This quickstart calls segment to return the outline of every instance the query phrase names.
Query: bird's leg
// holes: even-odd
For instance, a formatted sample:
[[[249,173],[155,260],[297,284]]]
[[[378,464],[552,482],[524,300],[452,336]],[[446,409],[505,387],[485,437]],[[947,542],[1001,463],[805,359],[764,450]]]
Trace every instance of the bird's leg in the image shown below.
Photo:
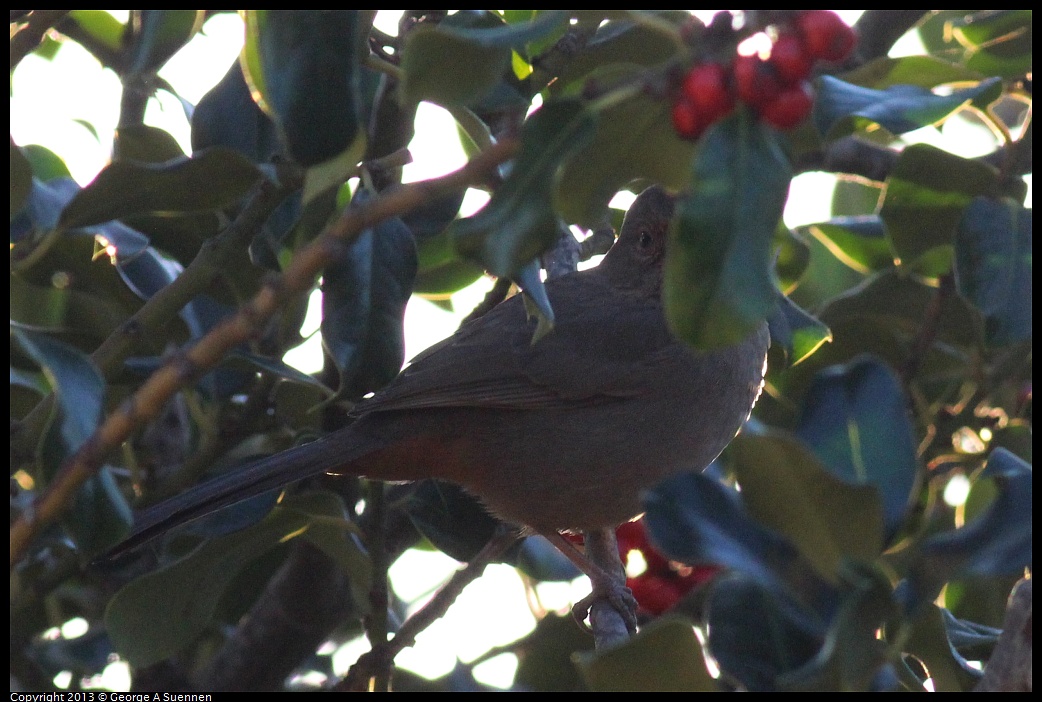
[[[590,615],[595,634],[598,638],[598,646],[613,641],[625,640],[627,634],[636,631],[636,611],[637,603],[631,591],[625,584],[625,573],[619,558],[613,530],[604,529],[585,532],[587,553],[583,553],[557,531],[545,531],[539,532],[591,579],[592,593],[576,603],[572,609],[573,616],[582,624]],[[596,604],[606,600],[614,611],[614,616],[598,616],[596,609],[591,613]],[[622,621],[612,622],[612,618]]]

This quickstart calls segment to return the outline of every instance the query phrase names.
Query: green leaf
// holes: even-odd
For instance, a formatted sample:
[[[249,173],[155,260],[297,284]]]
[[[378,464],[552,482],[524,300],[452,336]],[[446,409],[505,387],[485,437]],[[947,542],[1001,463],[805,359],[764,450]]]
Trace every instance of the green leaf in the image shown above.
[[[893,256],[882,219],[875,215],[855,217],[838,217],[823,223],[809,225],[802,229],[810,233],[829,249],[836,258],[860,273],[868,274],[894,266]]]
[[[707,670],[701,647],[689,622],[675,617],[661,618],[642,628],[638,634],[621,645],[593,653],[577,654],[576,662],[589,689],[594,692],[718,692],[717,684]]]
[[[985,10],[952,21],[952,37],[966,48],[965,63],[968,68],[989,75],[997,75],[1009,79],[1016,79],[1031,71],[1033,54],[1032,31],[1032,12],[1028,10]]]
[[[205,10],[131,10],[132,43],[129,49],[129,71],[133,74],[151,74],[157,71],[178,51],[191,39],[200,28],[205,17]]]
[[[116,650],[133,665],[140,667],[149,665],[174,655],[201,635],[212,622],[217,606],[227,587],[245,567],[280,544],[297,537],[305,536],[309,530],[336,517],[344,530],[349,524],[343,516],[342,503],[336,515],[321,510],[317,518],[309,507],[306,494],[285,501],[261,522],[226,536],[207,541],[184,558],[168,566],[134,580],[113,596],[105,612],[106,628]],[[350,558],[350,564],[364,563],[364,556]],[[327,539],[320,537],[316,543],[325,544]]]
[[[402,76],[399,88],[403,105],[415,104],[424,100],[445,106],[464,106],[474,104],[491,91],[499,83],[510,66],[511,48],[504,45],[485,45],[440,26],[419,25],[407,35],[402,56]]]
[[[593,37],[583,46],[579,52],[565,63],[557,81],[548,86],[552,93],[566,88],[573,89],[582,82],[592,73],[603,67],[629,64],[643,66],[651,66],[673,59],[676,55],[678,45],[673,37],[646,22],[636,22],[628,17],[614,18],[602,24],[600,17],[592,17],[591,21],[597,29]],[[682,10],[655,11],[656,18],[676,27],[695,22],[695,26],[701,25],[689,12]]]
[[[1000,345],[1030,340],[1032,336],[1032,211],[1011,202],[978,197],[967,207],[957,229],[955,245],[955,274],[959,292],[981,310],[985,319],[985,332],[990,343]]]
[[[779,220],[772,241],[772,247],[775,252],[775,268],[782,291],[789,292],[796,288],[811,263],[811,249],[806,237],[793,231],[786,226],[783,221]]]
[[[772,348],[780,347],[784,352],[789,366],[794,366],[805,360],[824,344],[832,341],[832,334],[827,326],[794,303],[787,297],[779,293],[777,306],[768,318]]]
[[[121,50],[125,31],[125,26],[104,10],[71,10],[70,15],[90,37],[112,52],[117,52]]]
[[[247,81],[260,97],[262,108],[269,112],[278,126],[291,156],[304,167],[311,167],[333,159],[351,147],[356,153],[364,136],[360,121],[359,68],[364,44],[362,21],[358,10],[280,10],[277,15],[265,10],[247,11],[247,42],[244,48],[242,65]]]
[[[223,147],[216,147],[189,158],[183,158],[160,164],[114,162],[102,170],[94,181],[77,194],[62,212],[59,224],[67,229],[101,223],[139,213],[160,213],[176,214],[201,212],[221,208],[237,201],[249,191],[261,176],[255,166],[239,153]]]
[[[600,112],[594,138],[564,165],[555,195],[555,203],[566,221],[588,227],[595,227],[606,212],[609,201],[622,187],[639,178],[658,183],[672,190],[686,189],[691,176],[690,165],[695,145],[678,137],[671,121],[669,101],[639,94]],[[634,66],[622,66],[611,71],[611,80],[631,78],[640,70]]]
[[[922,476],[916,453],[916,441],[908,414],[906,399],[897,378],[887,366],[870,357],[862,357],[845,366],[833,366],[817,374],[805,398],[801,417],[795,432],[812,450],[825,467],[834,475],[850,484],[875,486],[881,498],[886,535],[890,539],[903,525],[912,498],[917,492]]]
[[[35,144],[29,144],[21,147],[22,152],[28,160],[32,168],[33,175],[41,181],[46,182],[63,177],[67,178],[71,176],[65,161],[55,153],[46,147]]]
[[[904,149],[888,179],[880,214],[897,256],[902,264],[912,264],[936,247],[950,246],[954,243],[958,225],[972,199],[978,196],[994,197],[999,195],[998,176],[993,168],[925,144],[916,144]],[[950,264],[946,264],[925,273],[942,274],[948,272]]]
[[[680,200],[668,240],[664,274],[663,299],[666,316],[675,335],[701,350],[736,344],[745,338],[763,321],[775,303],[775,287],[772,275],[772,236],[781,216],[792,172],[774,133],[745,110],[717,124],[704,136],[693,164],[692,191]]]
[[[859,130],[870,130],[879,125],[896,135],[937,123],[970,102],[985,106],[998,98],[1002,91],[1001,79],[989,78],[970,88],[954,91],[946,95],[938,95],[925,88],[913,85],[895,85],[880,91],[855,85],[825,74],[818,82],[813,115],[815,125],[820,133],[833,140]]]
[[[879,493],[871,485],[853,484],[834,477],[803,444],[788,435],[773,432],[753,434],[744,432],[735,441],[731,448],[737,479],[742,489],[742,499],[752,517],[760,523],[784,535],[824,578],[834,583],[839,581],[840,567],[848,558],[870,563],[879,556],[884,546],[883,521]]]
[[[854,70],[843,74],[843,81],[856,85],[880,90],[899,85],[911,85],[928,88],[944,84],[962,82],[978,82],[986,76],[932,56],[919,55],[896,58],[882,57],[874,60]]]
[[[477,260],[496,276],[511,276],[532,259],[554,244],[558,235],[558,218],[552,204],[558,170],[563,162],[584,146],[594,136],[595,118],[577,100],[551,100],[529,118],[522,129],[520,151],[507,179],[496,191],[487,205],[472,217],[455,221],[450,229],[458,251],[472,260]]]

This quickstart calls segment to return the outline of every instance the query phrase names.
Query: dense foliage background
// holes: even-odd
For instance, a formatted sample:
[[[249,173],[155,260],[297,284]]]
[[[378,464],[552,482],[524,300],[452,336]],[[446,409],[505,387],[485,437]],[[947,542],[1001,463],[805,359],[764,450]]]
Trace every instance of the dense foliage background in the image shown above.
[[[693,65],[731,61],[743,40],[767,47],[796,11],[724,12],[705,25],[684,11],[409,11],[392,34],[377,30],[366,11],[245,11],[245,45],[224,78],[194,106],[182,99],[193,151],[144,119],[149,99],[179,91],[157,72],[207,25],[207,11],[132,11],[126,24],[101,11],[11,11],[11,70],[30,52],[48,56],[75,41],[118,76],[123,88],[111,162],[89,184],[73,181],[60,152],[11,142],[11,689],[91,687],[116,654],[130,665],[134,690],[260,689],[336,682],[321,645],[367,635],[378,641],[397,628],[406,604],[381,588],[387,564],[416,544],[469,560],[496,527],[470,499],[445,485],[375,486],[347,478],[321,480],[235,507],[119,559],[95,560],[127,534],[134,510],[206,477],[342,425],[349,404],[393,378],[403,363],[402,313],[411,294],[442,301],[488,272],[499,278],[482,309],[504,297],[514,279],[546,326],[553,318],[538,281],[602,252],[622,214],[607,205],[617,192],[659,182],[683,195],[670,241],[664,297],[676,333],[703,349],[731,341],[768,317],[773,339],[767,389],[746,429],[705,475],[682,475],[648,494],[644,529],[623,539],[649,566],[630,580],[642,606],[643,630],[623,647],[600,653],[568,619],[548,613],[528,636],[504,648],[520,659],[514,685],[522,689],[973,689],[994,653],[1012,587],[1031,561],[1031,11],[868,11],[857,21],[860,43],[849,59],[816,66],[813,113],[792,131],[780,132],[743,104],[694,140],[677,137],[671,116],[680,82]],[[449,109],[473,165],[423,188],[399,186],[420,100]],[[838,174],[829,221],[790,230],[780,221],[791,177],[813,170]],[[325,368],[313,377],[285,365],[321,272]],[[536,581],[575,577],[560,558],[530,539],[506,558]],[[466,666],[437,681],[395,673],[396,689],[471,689],[477,685]],[[467,186],[491,190],[490,204],[472,217],[457,217]],[[921,54],[889,58],[890,47],[910,33],[921,41]],[[60,635],[69,621],[86,622],[80,637]],[[565,225],[593,233],[579,244]],[[1015,665],[1000,684],[1020,685]]]

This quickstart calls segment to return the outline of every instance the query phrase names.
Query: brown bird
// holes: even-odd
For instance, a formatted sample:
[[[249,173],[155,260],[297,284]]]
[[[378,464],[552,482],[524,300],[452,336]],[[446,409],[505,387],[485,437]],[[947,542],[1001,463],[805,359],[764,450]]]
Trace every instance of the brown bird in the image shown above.
[[[347,473],[390,481],[436,478],[463,485],[500,519],[545,533],[613,527],[641,513],[640,493],[676,472],[704,469],[735,436],[760,394],[769,339],[765,324],[738,345],[701,354],[671,336],[660,300],[666,240],[675,200],[659,187],[646,189],[629,209],[618,240],[597,267],[548,281],[546,289],[557,319],[552,331],[533,345],[534,322],[529,321],[519,296],[509,299],[484,316],[462,326],[455,334],[423,352],[387,387],[356,406],[357,421],[319,440],[275,455],[201,485],[143,512],[136,522],[135,543],[224,506],[321,472]]]

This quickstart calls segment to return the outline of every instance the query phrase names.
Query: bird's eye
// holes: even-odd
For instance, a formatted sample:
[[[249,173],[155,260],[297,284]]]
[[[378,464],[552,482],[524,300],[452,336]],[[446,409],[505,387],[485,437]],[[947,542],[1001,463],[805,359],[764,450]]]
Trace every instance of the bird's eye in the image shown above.
[[[641,249],[646,250],[650,248],[653,244],[653,237],[649,232],[645,230],[640,232],[638,240],[638,244]]]

